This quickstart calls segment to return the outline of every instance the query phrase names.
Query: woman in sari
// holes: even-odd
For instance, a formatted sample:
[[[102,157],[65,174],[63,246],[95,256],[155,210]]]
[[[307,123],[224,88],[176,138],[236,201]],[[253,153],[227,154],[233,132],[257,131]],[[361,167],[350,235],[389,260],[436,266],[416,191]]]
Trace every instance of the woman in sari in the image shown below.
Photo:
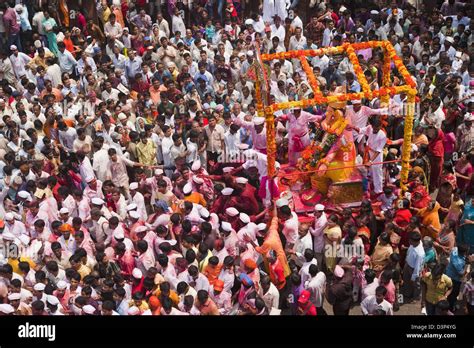
[[[431,200],[428,206],[422,209],[414,209],[418,210],[418,214],[421,218],[421,223],[420,230],[423,237],[428,236],[434,239],[436,239],[441,228],[439,217],[439,213],[440,204],[434,200]]]
[[[309,97],[312,92],[312,90],[309,85],[306,81],[301,81],[301,83],[299,85],[297,94],[298,96],[298,100],[302,100],[309,99]]]
[[[456,226],[458,226],[460,217],[462,213],[463,205],[464,207],[464,202],[461,198],[462,190],[458,188],[458,189],[455,190],[453,194],[453,198],[449,209],[446,209],[447,215],[445,219],[445,221],[452,220],[456,223]]]
[[[420,182],[426,187],[428,187],[428,181],[424,170],[419,166],[414,166],[412,169],[412,175],[420,180],[418,181]],[[416,164],[415,162],[414,164]]]
[[[427,190],[423,185],[419,184],[412,190],[411,205],[413,210],[414,209],[422,209],[426,207],[430,203],[431,199]]]
[[[131,36],[131,40],[132,48],[138,52],[139,52],[142,47],[143,47],[144,41],[144,35],[139,29],[141,28],[135,27],[133,30],[133,35]]]
[[[55,14],[49,11],[44,11],[44,18],[42,22],[42,26],[45,33],[46,33],[46,37],[48,42],[48,47],[51,52],[56,56],[58,56],[59,49],[58,48],[57,44],[56,33],[55,31],[57,27],[57,23],[53,17],[54,15]]]
[[[371,264],[378,277],[380,274],[388,264],[390,255],[394,252],[391,244],[389,235],[387,232],[383,232],[380,236],[377,244],[374,249],[374,251],[371,257]]]
[[[456,176],[454,175],[452,165],[447,162],[443,166],[443,173],[440,179],[440,184],[438,192],[436,199],[442,208],[440,212],[440,220],[443,221],[447,214],[446,210],[451,206],[453,193],[457,187],[456,180]]]
[[[443,225],[437,239],[435,240],[433,244],[438,254],[447,258],[450,254],[455,245],[455,241],[456,237],[454,230],[456,226],[455,221],[451,220],[447,220]]]
[[[468,187],[472,177],[472,173],[474,172],[474,154],[469,154],[463,153],[459,159],[456,163],[455,168],[455,173],[457,181],[457,185],[462,191]]]
[[[400,201],[399,206],[400,208],[396,210],[393,220],[393,223],[400,228],[404,229],[410,222],[411,217],[412,219],[412,214],[409,208],[410,208],[410,201],[405,198]]]
[[[433,127],[428,129],[428,136],[430,140],[428,147],[428,155],[430,163],[431,171],[430,183],[429,184],[430,192],[434,191],[439,185],[439,180],[441,176],[443,167],[444,159],[444,146],[443,144],[444,134],[442,130]]]
[[[470,250],[474,250],[474,196],[468,200],[461,218],[461,222],[458,231],[456,240],[457,244],[466,244],[470,246]]]
[[[337,258],[336,251],[341,242],[342,236],[342,231],[338,223],[338,219],[336,215],[331,215],[328,219],[328,224],[324,231],[325,246],[325,250],[331,251],[332,256],[326,255],[326,263],[329,273],[333,273],[337,263]]]

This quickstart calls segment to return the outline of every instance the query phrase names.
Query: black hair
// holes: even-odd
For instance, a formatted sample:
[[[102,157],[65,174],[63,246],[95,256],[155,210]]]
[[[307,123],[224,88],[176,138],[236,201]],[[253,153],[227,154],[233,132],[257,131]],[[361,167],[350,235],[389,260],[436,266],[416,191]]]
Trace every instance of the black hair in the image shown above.
[[[387,293],[387,289],[383,286],[378,286],[376,289],[375,293],[378,294],[383,295],[385,297]]]

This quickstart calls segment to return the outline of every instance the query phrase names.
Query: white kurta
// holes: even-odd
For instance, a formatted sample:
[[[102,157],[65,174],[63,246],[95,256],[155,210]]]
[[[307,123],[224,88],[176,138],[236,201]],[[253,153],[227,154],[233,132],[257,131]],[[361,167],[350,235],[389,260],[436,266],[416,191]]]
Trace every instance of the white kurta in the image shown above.
[[[131,203],[134,203],[138,206],[137,211],[140,215],[142,221],[147,221],[148,216],[147,215],[144,199],[144,195],[137,191],[131,200]]]
[[[263,3],[263,18],[264,22],[271,22],[273,21],[273,17],[276,13],[275,6],[275,0],[264,0]]]
[[[363,127],[358,134],[367,136],[367,144],[370,148],[369,152],[370,158],[372,162],[383,162],[383,149],[386,143],[387,139],[386,135],[381,129],[375,134],[373,133],[372,126]],[[370,172],[373,180],[374,192],[377,194],[382,192],[383,188],[383,164],[378,164],[376,165],[370,165]],[[378,154],[374,159],[375,152],[378,152]]]
[[[287,128],[288,132],[289,146],[289,158],[290,164],[295,164],[300,156],[301,151],[295,151],[294,147],[295,145],[295,140],[300,139],[303,146],[305,147],[309,146],[310,142],[308,124],[310,122],[319,122],[322,118],[322,116],[316,115],[303,111],[302,110],[300,115],[297,119],[292,112],[287,115],[288,119]]]

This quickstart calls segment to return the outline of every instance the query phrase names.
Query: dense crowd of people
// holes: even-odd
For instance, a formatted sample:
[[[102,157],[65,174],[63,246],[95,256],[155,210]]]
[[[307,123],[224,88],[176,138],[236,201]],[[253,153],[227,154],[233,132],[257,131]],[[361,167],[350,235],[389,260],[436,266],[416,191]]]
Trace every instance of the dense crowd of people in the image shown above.
[[[474,158],[474,85],[473,6],[467,1],[400,1],[210,0],[193,1],[97,0],[94,15],[81,9],[73,22],[59,13],[56,1],[0,1],[0,315],[349,315],[392,315],[415,303],[418,315],[474,314]],[[400,159],[403,140],[405,94],[391,96],[390,107],[383,108],[379,99],[355,101],[341,108],[355,137],[360,158],[369,150],[370,160],[385,165],[359,167],[366,193],[360,206],[343,208],[321,201],[310,214],[297,214],[292,197],[282,190],[282,172],[268,178],[266,120],[258,114],[253,75],[258,45],[262,54],[311,49],[372,40],[389,40],[418,85],[408,191],[400,193]],[[310,108],[282,110],[275,119],[278,167],[295,163],[295,123],[309,141],[318,139],[328,106],[320,104]],[[313,98],[314,94],[298,59],[269,61],[269,74],[272,103]],[[350,62],[345,54],[307,58],[324,95],[361,91]],[[382,86],[383,51],[376,48],[358,52],[359,60],[372,91]],[[395,68],[390,77],[393,86],[405,83]]]

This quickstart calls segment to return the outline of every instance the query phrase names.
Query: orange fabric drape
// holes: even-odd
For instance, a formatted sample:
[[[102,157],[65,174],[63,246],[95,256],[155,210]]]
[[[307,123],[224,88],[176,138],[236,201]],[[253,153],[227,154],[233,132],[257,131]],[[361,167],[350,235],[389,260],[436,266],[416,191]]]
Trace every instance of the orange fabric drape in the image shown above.
[[[262,255],[267,273],[269,273],[269,263],[267,257],[268,252],[271,250],[275,250],[277,257],[284,269],[284,273],[285,277],[289,276],[291,272],[288,263],[279,235],[278,230],[278,219],[275,215],[273,218],[267,235],[262,246],[256,248],[256,251]]]

